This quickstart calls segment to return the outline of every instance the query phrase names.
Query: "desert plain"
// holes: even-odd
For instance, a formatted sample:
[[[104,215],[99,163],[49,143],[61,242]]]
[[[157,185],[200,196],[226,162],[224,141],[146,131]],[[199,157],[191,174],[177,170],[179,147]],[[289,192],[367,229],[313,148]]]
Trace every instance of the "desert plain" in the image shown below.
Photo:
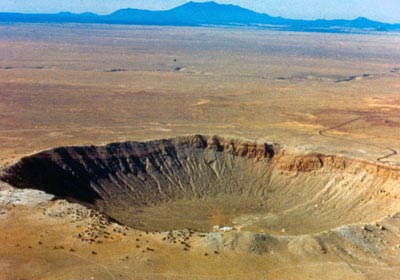
[[[0,279],[353,279],[397,279],[400,271],[400,109],[400,35],[396,33],[368,33],[348,34],[285,32],[254,28],[182,27],[61,24],[2,24],[0,28],[0,163],[4,176],[0,191]],[[66,186],[80,182],[69,176],[78,170],[85,176],[97,174],[96,163],[101,162],[103,179],[81,185],[96,190],[97,200],[81,199],[79,191],[60,192],[52,180],[61,174]],[[61,173],[54,172],[49,166],[63,167]],[[150,188],[152,192],[140,192],[136,188]]]

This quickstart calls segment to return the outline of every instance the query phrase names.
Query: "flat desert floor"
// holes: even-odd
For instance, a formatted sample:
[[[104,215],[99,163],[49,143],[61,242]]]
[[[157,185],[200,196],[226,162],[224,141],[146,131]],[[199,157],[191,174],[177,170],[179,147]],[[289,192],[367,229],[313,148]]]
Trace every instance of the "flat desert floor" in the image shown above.
[[[14,163],[22,157],[59,146],[98,145],[113,142],[150,140],[197,134],[222,136],[260,142],[276,143],[300,152],[307,151],[343,156],[395,167],[400,165],[400,33],[346,34],[284,32],[257,29],[98,25],[13,24],[0,26],[0,164],[4,166]],[[241,244],[247,248],[253,237],[233,232],[203,236],[199,233],[186,230],[166,232],[144,232],[110,222],[98,212],[61,200],[51,201],[50,196],[36,191],[21,191],[4,184],[1,188],[0,243],[0,279],[287,279],[397,279],[400,265],[400,249],[399,221],[395,213],[378,221],[378,225],[353,225],[346,228],[346,234],[339,228],[311,235],[282,236],[271,242],[271,247],[257,253],[242,249],[222,250],[220,244]],[[354,247],[347,233],[367,237],[370,251]]]

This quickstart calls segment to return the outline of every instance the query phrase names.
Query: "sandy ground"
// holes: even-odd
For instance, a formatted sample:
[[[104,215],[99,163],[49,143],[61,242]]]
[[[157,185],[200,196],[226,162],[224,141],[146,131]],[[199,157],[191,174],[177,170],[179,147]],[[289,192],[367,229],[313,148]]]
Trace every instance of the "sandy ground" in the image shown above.
[[[398,34],[360,35],[348,35],[274,32],[258,30],[225,29],[116,26],[48,25],[0,25],[0,144],[2,162],[37,151],[60,145],[98,144],[124,140],[141,140],[199,133],[224,135],[279,143],[302,149],[344,154],[374,160],[398,150],[400,100],[398,96],[400,71],[399,40]],[[399,155],[388,158],[393,163],[399,163]]]
[[[195,134],[215,134],[261,141],[276,142],[294,149],[339,154],[394,165],[400,165],[400,97],[400,36],[396,34],[352,35],[278,32],[242,29],[150,27],[93,25],[62,25],[15,24],[0,26],[0,161],[2,165],[14,162],[23,156],[56,146],[100,144],[128,140],[141,140]],[[79,205],[60,201],[51,201],[51,196],[32,190],[19,191],[2,184],[0,192],[0,279],[298,279],[397,279],[400,263],[398,217],[387,218],[384,230],[380,224],[350,226],[320,233],[315,236],[306,235],[276,240],[260,251],[250,249],[255,237],[250,233],[235,237],[234,233],[209,233],[174,232],[146,233],[112,223],[102,216]]]

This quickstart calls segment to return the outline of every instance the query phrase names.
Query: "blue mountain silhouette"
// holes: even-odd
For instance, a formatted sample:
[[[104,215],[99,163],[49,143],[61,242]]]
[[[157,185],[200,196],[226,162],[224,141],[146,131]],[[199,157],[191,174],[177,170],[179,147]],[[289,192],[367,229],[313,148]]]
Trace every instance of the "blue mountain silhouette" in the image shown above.
[[[361,17],[351,20],[302,20],[288,19],[280,17],[274,17],[264,13],[259,13],[234,5],[219,4],[215,2],[205,2],[201,3],[189,2],[188,3],[166,11],[154,11],[135,9],[122,9],[108,15],[98,15],[91,13],[74,14],[74,13],[65,12],[54,14],[31,14],[9,13],[0,13],[0,22],[42,22],[65,23],[69,22],[82,23],[134,24],[143,25],[173,25],[198,26],[207,25],[250,26],[288,30],[312,31],[345,32],[355,29],[364,29],[382,31],[400,30],[400,24],[391,24],[374,21]]]

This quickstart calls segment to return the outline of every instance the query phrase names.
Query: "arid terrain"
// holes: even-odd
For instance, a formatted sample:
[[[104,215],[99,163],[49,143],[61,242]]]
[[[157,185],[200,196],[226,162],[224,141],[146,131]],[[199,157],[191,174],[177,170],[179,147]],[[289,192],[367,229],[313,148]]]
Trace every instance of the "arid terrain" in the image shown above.
[[[346,34],[283,32],[246,28],[126,26],[63,24],[0,24],[0,272],[0,279],[341,279],[398,279],[400,262],[400,33]]]

